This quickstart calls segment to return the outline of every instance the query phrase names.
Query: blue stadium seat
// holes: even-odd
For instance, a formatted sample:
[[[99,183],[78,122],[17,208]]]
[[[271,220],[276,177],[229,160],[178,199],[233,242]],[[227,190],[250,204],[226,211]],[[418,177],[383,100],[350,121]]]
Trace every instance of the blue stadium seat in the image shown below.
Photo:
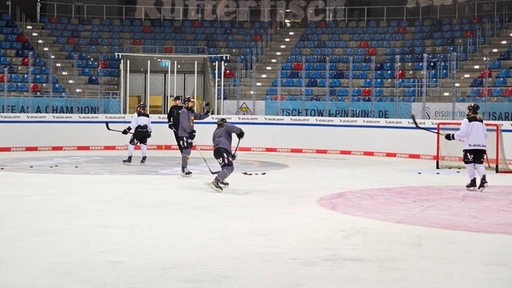
[[[492,96],[496,97],[503,96],[504,94],[504,89],[502,88],[493,88],[492,91]]]
[[[318,81],[315,79],[311,78],[310,80],[309,78],[306,84],[306,87],[317,87],[318,85]]]
[[[83,76],[92,76],[92,70],[91,72],[90,68],[84,67],[83,69],[82,67],[81,74]]]
[[[47,78],[45,76],[38,74],[34,75],[34,77],[33,82],[36,83],[45,83],[47,82]]]
[[[10,61],[8,57],[0,57],[0,64],[3,65],[10,65]]]
[[[28,92],[28,89],[26,84],[22,83],[17,83],[16,86],[16,91],[21,92]]]
[[[492,69],[499,69],[503,66],[501,66],[501,61],[497,60],[492,60],[490,64],[489,63],[489,68]]]
[[[26,83],[30,82],[30,79],[28,74],[22,74],[21,77],[21,81],[22,83]]]
[[[12,82],[16,83],[21,82],[21,76],[18,74],[10,74],[9,77],[9,81]]]
[[[342,89],[338,89],[337,94],[340,97],[345,97],[349,95],[349,90],[346,88],[340,88]]]
[[[481,89],[479,88],[471,88],[470,92],[470,96],[473,97],[477,97],[481,95]]]
[[[15,92],[16,91],[16,87],[15,83],[10,82],[8,83],[7,84],[7,91],[11,92]]]
[[[372,80],[370,79],[365,79],[361,87],[366,88],[372,87]]]
[[[88,84],[93,85],[99,85],[99,81],[97,77],[95,76],[89,76],[88,80]]]
[[[471,82],[470,87],[483,87],[483,79],[481,78],[476,78]]]
[[[500,87],[504,87],[508,86],[507,83],[507,78],[496,78],[495,82],[495,86]]]
[[[332,79],[330,83],[330,87],[341,87],[341,81],[338,79]]]

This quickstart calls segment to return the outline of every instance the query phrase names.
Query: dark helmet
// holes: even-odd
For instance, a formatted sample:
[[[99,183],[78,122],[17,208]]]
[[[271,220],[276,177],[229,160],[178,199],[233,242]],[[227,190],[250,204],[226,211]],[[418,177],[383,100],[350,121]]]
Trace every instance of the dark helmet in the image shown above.
[[[175,96],[173,99],[173,101],[181,101],[181,96]]]
[[[469,105],[468,104],[467,111],[468,109],[468,114],[478,114],[480,108],[478,104],[474,103]]]
[[[145,110],[147,107],[148,106],[144,103],[140,103],[139,105],[138,103],[137,109],[141,110]]]
[[[228,122],[227,121],[225,118],[219,118],[217,121],[217,127],[219,127],[223,125],[223,124]]]

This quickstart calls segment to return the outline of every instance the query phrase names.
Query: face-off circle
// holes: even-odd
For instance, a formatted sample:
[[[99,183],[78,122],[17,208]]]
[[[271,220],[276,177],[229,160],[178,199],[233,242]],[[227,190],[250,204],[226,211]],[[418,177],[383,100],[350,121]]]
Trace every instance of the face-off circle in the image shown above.
[[[50,157],[46,156],[32,157],[4,158],[0,164],[0,169],[3,172],[19,172],[45,174],[68,174],[91,175],[181,175],[181,157],[157,156],[149,155],[144,166],[140,164],[141,155],[136,153],[133,157],[133,161],[128,165],[122,163],[122,159],[126,159],[125,155],[118,156],[106,155],[64,156]],[[244,160],[240,159],[235,162],[235,173],[241,173],[249,176],[254,175],[258,176],[265,175],[270,171],[273,171],[288,168],[288,165],[279,162],[258,160]],[[196,174],[210,174],[208,168],[200,158],[196,157],[191,157],[188,168]],[[220,168],[215,159],[212,157],[207,160],[212,170],[219,170]]]
[[[395,223],[461,231],[498,234],[507,234],[512,235],[512,186],[504,185],[489,186],[485,192],[467,192],[463,186],[419,186],[380,188],[349,191],[330,195],[319,199],[318,203],[323,207],[344,214]]]

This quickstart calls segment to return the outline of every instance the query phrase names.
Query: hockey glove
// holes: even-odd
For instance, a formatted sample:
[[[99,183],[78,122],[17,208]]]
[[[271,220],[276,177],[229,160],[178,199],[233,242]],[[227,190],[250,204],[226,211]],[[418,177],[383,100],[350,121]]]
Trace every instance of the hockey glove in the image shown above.
[[[189,132],[188,138],[191,140],[194,140],[196,136],[196,130],[191,130],[193,131]]]
[[[454,134],[446,134],[445,137],[446,140],[450,141],[455,140]]]
[[[168,123],[168,128],[172,130],[175,129],[173,127],[173,123],[171,122]]]
[[[242,139],[243,138],[245,134],[243,130],[240,131],[240,132],[236,134],[238,138],[238,139]]]
[[[231,158],[233,161],[236,160],[237,156],[238,155],[234,154],[231,156]]]
[[[211,112],[212,114],[212,109],[210,108],[208,108],[205,112],[206,115],[209,116],[210,116]]]
[[[131,129],[131,127],[129,127],[125,128],[122,132],[122,134],[127,135]]]

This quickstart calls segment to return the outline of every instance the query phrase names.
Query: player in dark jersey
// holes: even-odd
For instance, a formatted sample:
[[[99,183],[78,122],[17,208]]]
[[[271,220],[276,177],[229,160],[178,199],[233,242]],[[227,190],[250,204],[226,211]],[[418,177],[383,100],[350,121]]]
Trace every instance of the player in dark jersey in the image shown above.
[[[467,191],[473,191],[477,190],[483,192],[488,185],[485,168],[483,164],[485,160],[487,147],[486,143],[487,135],[487,131],[482,118],[479,114],[479,110],[480,108],[478,104],[470,104],[467,108],[468,112],[465,119],[462,122],[459,131],[453,134],[446,134],[445,139],[450,141],[455,140],[459,140],[464,142],[463,147],[463,159],[470,181],[466,186]],[[481,179],[477,189],[476,172],[480,175]]]
[[[217,127],[213,134],[212,141],[213,139],[214,152],[214,156],[220,164],[222,170],[217,175],[210,185],[210,187],[219,192],[223,190],[222,186],[228,186],[229,184],[225,180],[234,170],[233,160],[235,160],[231,150],[232,142],[232,134],[236,134],[239,139],[243,139],[245,132],[240,128],[227,122],[226,118],[220,118],[217,122]]]
[[[173,98],[174,103],[175,104],[171,106],[167,115],[168,123],[168,127],[172,130],[177,144],[181,154],[182,152],[183,154],[183,148],[179,139],[178,133],[179,127],[180,111],[181,111],[183,107],[181,101],[181,96],[177,96]]]
[[[194,98],[190,97],[186,97],[184,100],[184,108],[180,112],[180,116],[178,133],[180,144],[183,148],[182,155],[182,176],[191,176],[192,172],[188,170],[188,163],[189,157],[191,153],[191,149],[193,145],[193,141],[196,135],[196,131],[194,128],[194,121],[206,119],[211,114],[211,109],[207,109],[203,114],[195,112],[194,108],[195,102]]]
[[[128,158],[122,161],[123,163],[128,164],[132,162],[132,157],[134,153],[134,149],[137,144],[140,144],[142,155],[141,164],[145,164],[146,160],[147,152],[147,139],[151,137],[152,128],[151,119],[149,115],[146,111],[147,107],[145,103],[140,103],[137,107],[137,112],[133,114],[132,120],[129,126],[122,131],[122,135],[123,134],[127,135],[131,130],[135,130],[129,141],[128,148]]]

